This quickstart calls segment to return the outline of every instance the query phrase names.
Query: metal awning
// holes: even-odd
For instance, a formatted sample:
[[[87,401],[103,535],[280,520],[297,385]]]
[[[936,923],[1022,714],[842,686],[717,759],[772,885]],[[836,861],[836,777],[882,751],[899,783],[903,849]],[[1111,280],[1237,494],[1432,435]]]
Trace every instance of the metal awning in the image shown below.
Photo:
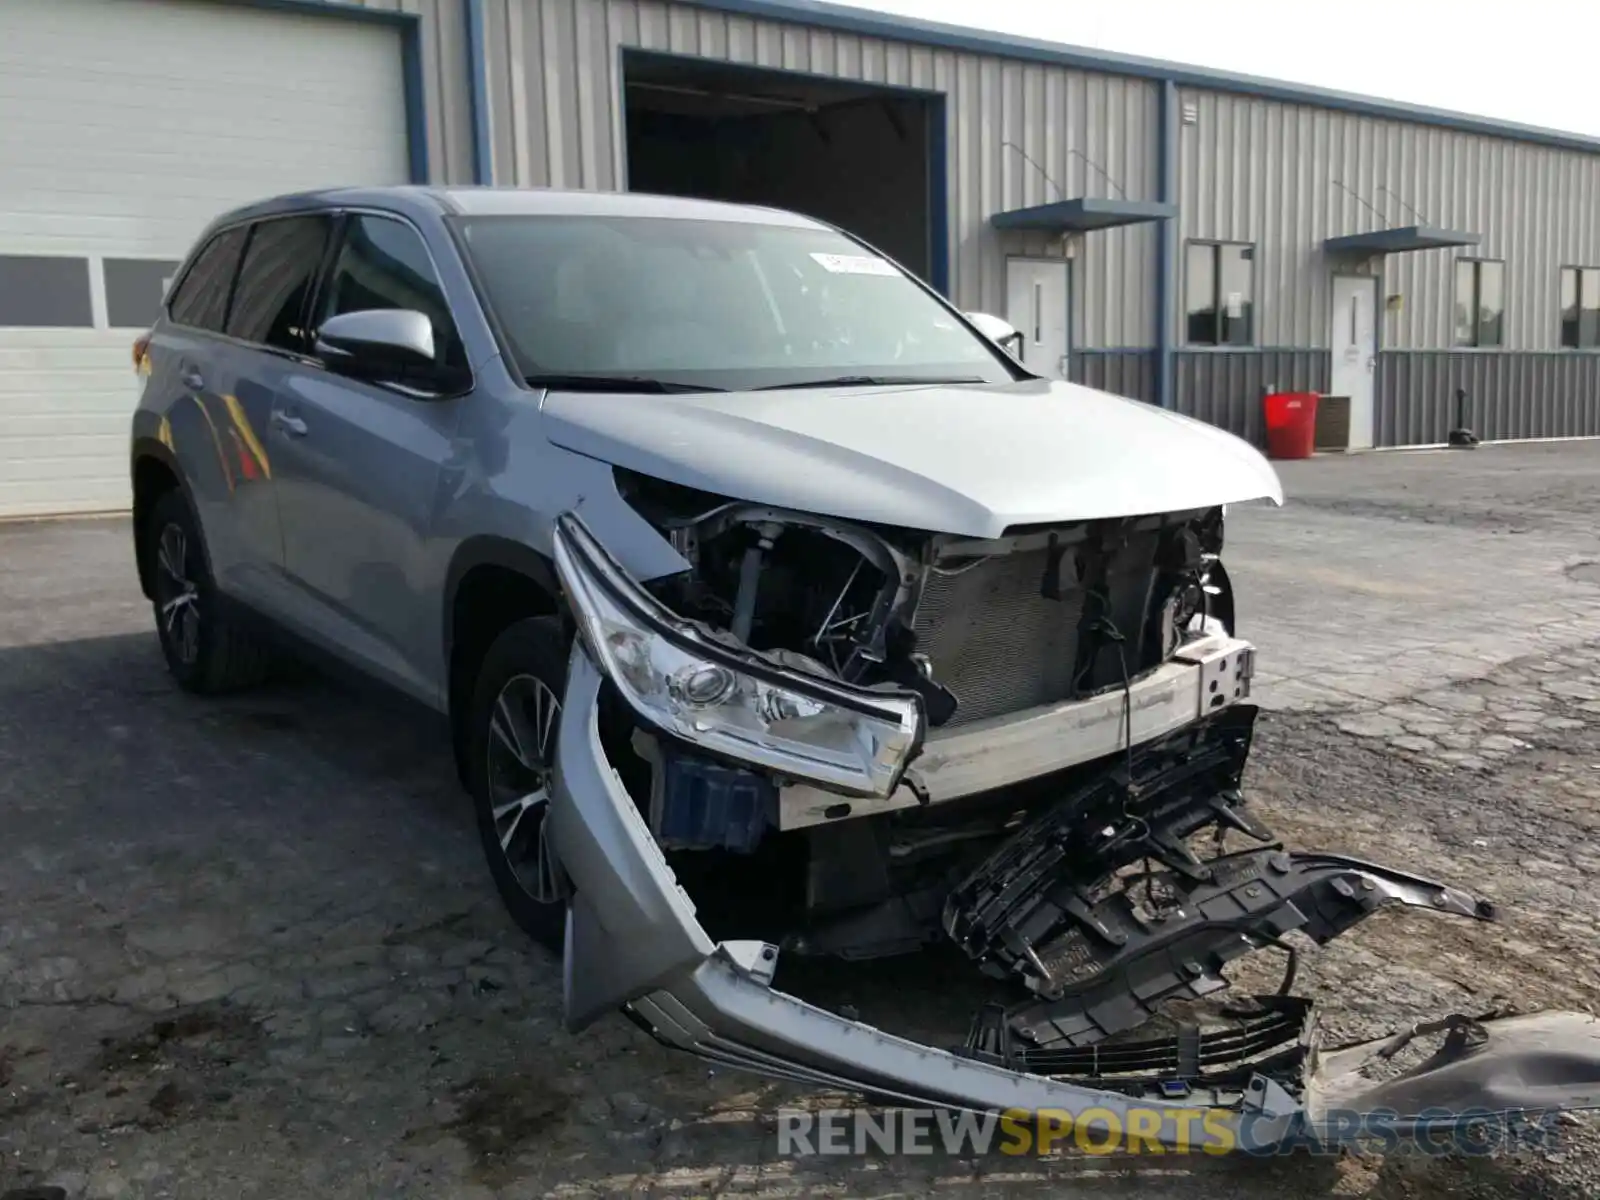
[[[1481,240],[1480,234],[1423,225],[1413,225],[1372,231],[1327,239],[1324,244],[1325,251],[1334,254],[1355,254],[1376,255],[1439,248],[1477,246]]]
[[[998,213],[990,219],[996,229],[1037,230],[1059,233],[1080,233],[1160,220],[1177,216],[1177,206],[1160,202],[1109,198],[1077,198]]]

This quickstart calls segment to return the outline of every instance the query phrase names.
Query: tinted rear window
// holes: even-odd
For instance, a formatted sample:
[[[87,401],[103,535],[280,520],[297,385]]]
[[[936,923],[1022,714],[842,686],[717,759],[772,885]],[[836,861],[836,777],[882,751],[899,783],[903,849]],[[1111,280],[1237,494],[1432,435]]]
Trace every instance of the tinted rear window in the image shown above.
[[[200,253],[177,287],[169,306],[170,319],[178,324],[221,333],[225,323],[230,290],[247,234],[243,227],[222,231],[212,239]]]
[[[302,350],[306,343],[304,323],[309,295],[321,266],[331,226],[329,217],[317,216],[267,219],[254,226],[246,249],[226,327],[229,336],[286,350]]]

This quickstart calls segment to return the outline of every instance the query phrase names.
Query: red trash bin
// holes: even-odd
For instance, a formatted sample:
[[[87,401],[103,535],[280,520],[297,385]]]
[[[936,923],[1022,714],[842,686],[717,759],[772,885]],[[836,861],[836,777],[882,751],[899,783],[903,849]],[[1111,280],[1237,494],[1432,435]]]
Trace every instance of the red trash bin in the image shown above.
[[[1264,413],[1268,453],[1272,459],[1302,459],[1311,457],[1313,453],[1318,395],[1314,393],[1269,393],[1264,398]]]

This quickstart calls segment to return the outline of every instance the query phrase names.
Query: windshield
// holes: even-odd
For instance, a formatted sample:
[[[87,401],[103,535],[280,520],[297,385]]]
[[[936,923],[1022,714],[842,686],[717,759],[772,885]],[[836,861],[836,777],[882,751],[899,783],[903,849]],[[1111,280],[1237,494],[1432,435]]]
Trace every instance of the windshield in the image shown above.
[[[735,390],[828,383],[930,381],[997,383],[1017,378],[999,350],[974,333],[895,265],[835,232],[747,222],[601,216],[537,215],[470,218],[459,222],[462,238],[519,371],[531,381],[571,387],[594,375],[613,382]]]

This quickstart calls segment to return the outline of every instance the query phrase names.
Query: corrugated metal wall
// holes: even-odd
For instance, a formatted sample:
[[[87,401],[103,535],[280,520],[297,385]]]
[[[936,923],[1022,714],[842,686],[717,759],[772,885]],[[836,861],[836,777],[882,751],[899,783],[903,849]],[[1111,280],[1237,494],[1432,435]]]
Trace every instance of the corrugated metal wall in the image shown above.
[[[1331,276],[1368,266],[1332,260],[1319,249],[1328,237],[1418,222],[1482,234],[1477,254],[1504,259],[1507,271],[1507,353],[1451,353],[1454,251],[1395,254],[1369,268],[1383,271],[1382,293],[1401,296],[1399,310],[1384,313],[1377,395],[1379,445],[1442,441],[1452,422],[1455,389],[1468,389],[1480,437],[1600,434],[1600,358],[1556,352],[1558,268],[1600,265],[1600,156],[1309,106],[1184,87],[1178,101],[1195,119],[1178,125],[1180,238],[1238,240],[1256,245],[1254,350],[1184,350],[1175,357],[1174,395],[1179,408],[1257,440],[1263,388],[1326,389]],[[946,95],[950,278],[954,299],[965,308],[1005,312],[1005,256],[1061,254],[1057,239],[995,232],[987,223],[994,212],[1081,195],[1157,198],[1159,84],[706,10],[666,0],[484,0],[489,145],[496,183],[608,189],[626,178],[621,50],[635,48],[921,90]],[[1073,272],[1072,377],[1123,394],[1153,400],[1157,230],[1146,226],[1089,235],[1078,242]],[[472,88],[464,5],[456,0],[354,0],[367,6],[419,13],[431,174],[441,182],[473,178]],[[1181,275],[1172,302],[1182,307]]]
[[[1323,350],[1210,350],[1175,354],[1175,404],[1180,412],[1215,424],[1259,445],[1264,444],[1262,401],[1267,391],[1326,392],[1329,386],[1330,356]]]
[[[1096,350],[1073,352],[1068,358],[1068,377],[1072,382],[1147,402],[1158,400],[1156,382],[1156,352],[1152,350],[1122,349],[1118,350]]]
[[[1180,110],[1192,105],[1196,123],[1180,125],[1182,237],[1255,242],[1258,342],[1262,346],[1327,346],[1329,339],[1330,276],[1335,265],[1319,250],[1325,238],[1393,226],[1427,224],[1482,234],[1481,246],[1462,253],[1506,260],[1508,349],[1553,350],[1558,342],[1557,300],[1558,270],[1564,264],[1600,265],[1600,157],[1449,130],[1235,95],[1180,89]],[[1383,292],[1402,295],[1402,311],[1384,316],[1383,345],[1399,348],[1447,348],[1452,344],[1453,252],[1432,250],[1387,256]]]
[[[495,182],[606,189],[620,186],[625,160],[620,49],[629,47],[939,92],[947,96],[952,298],[965,308],[1005,311],[1004,255],[1060,253],[1043,239],[1003,240],[986,222],[997,211],[1082,195],[1153,199],[1156,183],[1158,88],[1154,83],[1067,70],[715,12],[654,0],[487,0],[488,87]],[[1096,233],[1084,239],[1074,267],[1074,348],[1153,345],[1156,231],[1144,228]]]
[[[1412,352],[1393,351],[1379,354],[1376,415],[1376,443],[1382,447],[1442,443],[1460,419],[1482,440],[1600,435],[1600,356],[1557,352],[1501,354],[1468,351]],[[1457,390],[1465,392],[1465,402],[1458,416]]]
[[[464,5],[458,0],[350,0],[355,6],[385,11],[402,11],[419,15],[421,24],[421,68],[427,124],[428,157],[431,183],[470,184],[473,180],[468,44]]]

